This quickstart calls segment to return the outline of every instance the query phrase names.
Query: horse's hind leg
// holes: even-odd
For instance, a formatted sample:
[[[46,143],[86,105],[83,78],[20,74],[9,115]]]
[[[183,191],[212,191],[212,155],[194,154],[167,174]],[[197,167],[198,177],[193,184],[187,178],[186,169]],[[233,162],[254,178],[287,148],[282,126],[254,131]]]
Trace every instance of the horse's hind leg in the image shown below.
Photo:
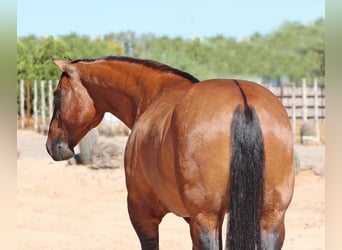
[[[277,250],[282,248],[284,240],[285,234],[284,218],[283,216],[277,221],[273,221],[273,223],[263,227],[261,231],[261,235],[262,247],[263,250]]]
[[[282,197],[279,192],[274,190],[273,193],[269,192],[272,196],[265,196],[265,200],[269,201],[264,204],[262,217],[261,222],[261,233],[262,249],[267,250],[277,250],[282,248],[285,236],[285,223],[284,225],[285,214],[289,201],[283,202],[285,201],[279,198]],[[271,200],[270,197],[274,197]]]
[[[196,215],[195,217],[191,217],[189,222],[192,241],[194,250],[207,250],[212,249],[210,250],[222,249],[222,225],[223,219],[219,218],[215,215],[206,215],[201,213]]]
[[[142,199],[138,202],[128,198],[128,210],[131,221],[134,228],[139,238],[141,245],[141,249],[148,250],[159,249],[159,237],[158,228],[161,221],[166,212],[161,208],[157,205],[153,206],[153,204],[159,204],[157,203],[144,202]]]

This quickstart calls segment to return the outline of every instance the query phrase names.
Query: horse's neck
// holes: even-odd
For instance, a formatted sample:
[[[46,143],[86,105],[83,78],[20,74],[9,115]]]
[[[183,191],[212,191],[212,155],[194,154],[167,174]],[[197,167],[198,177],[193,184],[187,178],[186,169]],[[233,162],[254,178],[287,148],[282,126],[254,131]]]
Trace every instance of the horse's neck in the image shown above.
[[[141,68],[142,66],[129,63],[109,62],[104,62],[103,65],[84,65],[85,72],[83,81],[89,93],[93,98],[99,109],[103,112],[111,112],[127,125],[128,127],[132,128],[135,122],[154,99],[163,94],[174,91],[181,90],[186,91],[191,85],[190,81],[177,75],[147,68]]]

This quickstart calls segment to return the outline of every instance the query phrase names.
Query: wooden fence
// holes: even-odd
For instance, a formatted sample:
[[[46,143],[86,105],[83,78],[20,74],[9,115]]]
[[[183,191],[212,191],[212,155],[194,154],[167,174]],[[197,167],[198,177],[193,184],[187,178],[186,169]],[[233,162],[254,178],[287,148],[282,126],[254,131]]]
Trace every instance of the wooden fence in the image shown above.
[[[316,134],[319,133],[318,125],[325,122],[325,89],[324,85],[318,85],[317,80],[315,80],[313,84],[308,84],[304,78],[301,85],[276,87],[268,87],[280,100],[286,109],[294,131],[296,131],[297,122],[303,122],[312,121],[316,127]],[[59,81],[35,81],[31,84],[29,81],[19,80],[18,97],[18,104],[20,105],[18,121],[19,128],[23,129],[32,124],[32,117],[33,119],[33,127],[36,131],[41,129],[46,130],[49,121],[52,116],[53,108],[53,91]]]
[[[298,132],[297,128],[298,124],[309,123],[313,124],[315,133],[315,139],[319,142],[321,141],[321,137],[320,133],[322,124],[325,124],[325,85],[318,85],[317,80],[314,80],[314,83],[308,86],[306,79],[303,79],[301,85],[297,86],[291,86],[269,87],[270,91],[272,91],[279,99],[282,103],[286,109],[290,120],[291,120],[292,127],[295,137]]]
[[[58,81],[51,81],[53,80],[39,82],[35,80],[32,84],[30,81],[19,80],[19,94],[20,97],[18,101],[19,107],[19,120],[20,128],[23,129],[31,124],[31,120],[33,117],[33,128],[36,130],[44,128],[46,129],[48,122],[52,116],[53,110],[53,91],[56,87]],[[46,95],[46,89],[48,93],[46,97]]]
[[[272,87],[268,87],[279,99],[287,110],[290,119],[295,120],[305,121],[312,120],[324,123],[325,121],[325,85],[318,85],[317,81],[314,81],[313,85],[308,86],[304,78],[301,86],[290,86]]]

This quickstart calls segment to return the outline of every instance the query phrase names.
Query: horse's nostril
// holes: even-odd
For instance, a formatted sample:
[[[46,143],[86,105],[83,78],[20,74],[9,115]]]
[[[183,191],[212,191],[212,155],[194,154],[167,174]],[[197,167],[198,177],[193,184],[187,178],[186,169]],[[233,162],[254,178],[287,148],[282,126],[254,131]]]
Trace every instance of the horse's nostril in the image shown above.
[[[73,149],[69,148],[67,143],[59,141],[57,141],[50,147],[48,147],[48,151],[50,155],[51,155],[53,159],[58,161],[60,160],[64,160],[68,159],[72,157],[74,153]]]

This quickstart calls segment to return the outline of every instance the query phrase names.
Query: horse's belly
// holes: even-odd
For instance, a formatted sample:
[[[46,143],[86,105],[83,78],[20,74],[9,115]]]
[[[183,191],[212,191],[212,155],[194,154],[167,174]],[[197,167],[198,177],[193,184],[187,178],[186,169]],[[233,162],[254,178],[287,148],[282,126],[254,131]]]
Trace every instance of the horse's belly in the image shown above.
[[[176,197],[168,198],[171,197],[164,196],[161,200],[165,207],[171,212],[181,217],[189,217],[189,214],[182,201]]]
[[[175,179],[169,175],[165,179],[163,174],[164,173],[160,172],[156,175],[156,177],[152,179],[152,182],[153,188],[158,198],[165,207],[171,212],[179,216],[183,217],[187,217],[190,215],[189,214],[183,202],[178,189]]]

